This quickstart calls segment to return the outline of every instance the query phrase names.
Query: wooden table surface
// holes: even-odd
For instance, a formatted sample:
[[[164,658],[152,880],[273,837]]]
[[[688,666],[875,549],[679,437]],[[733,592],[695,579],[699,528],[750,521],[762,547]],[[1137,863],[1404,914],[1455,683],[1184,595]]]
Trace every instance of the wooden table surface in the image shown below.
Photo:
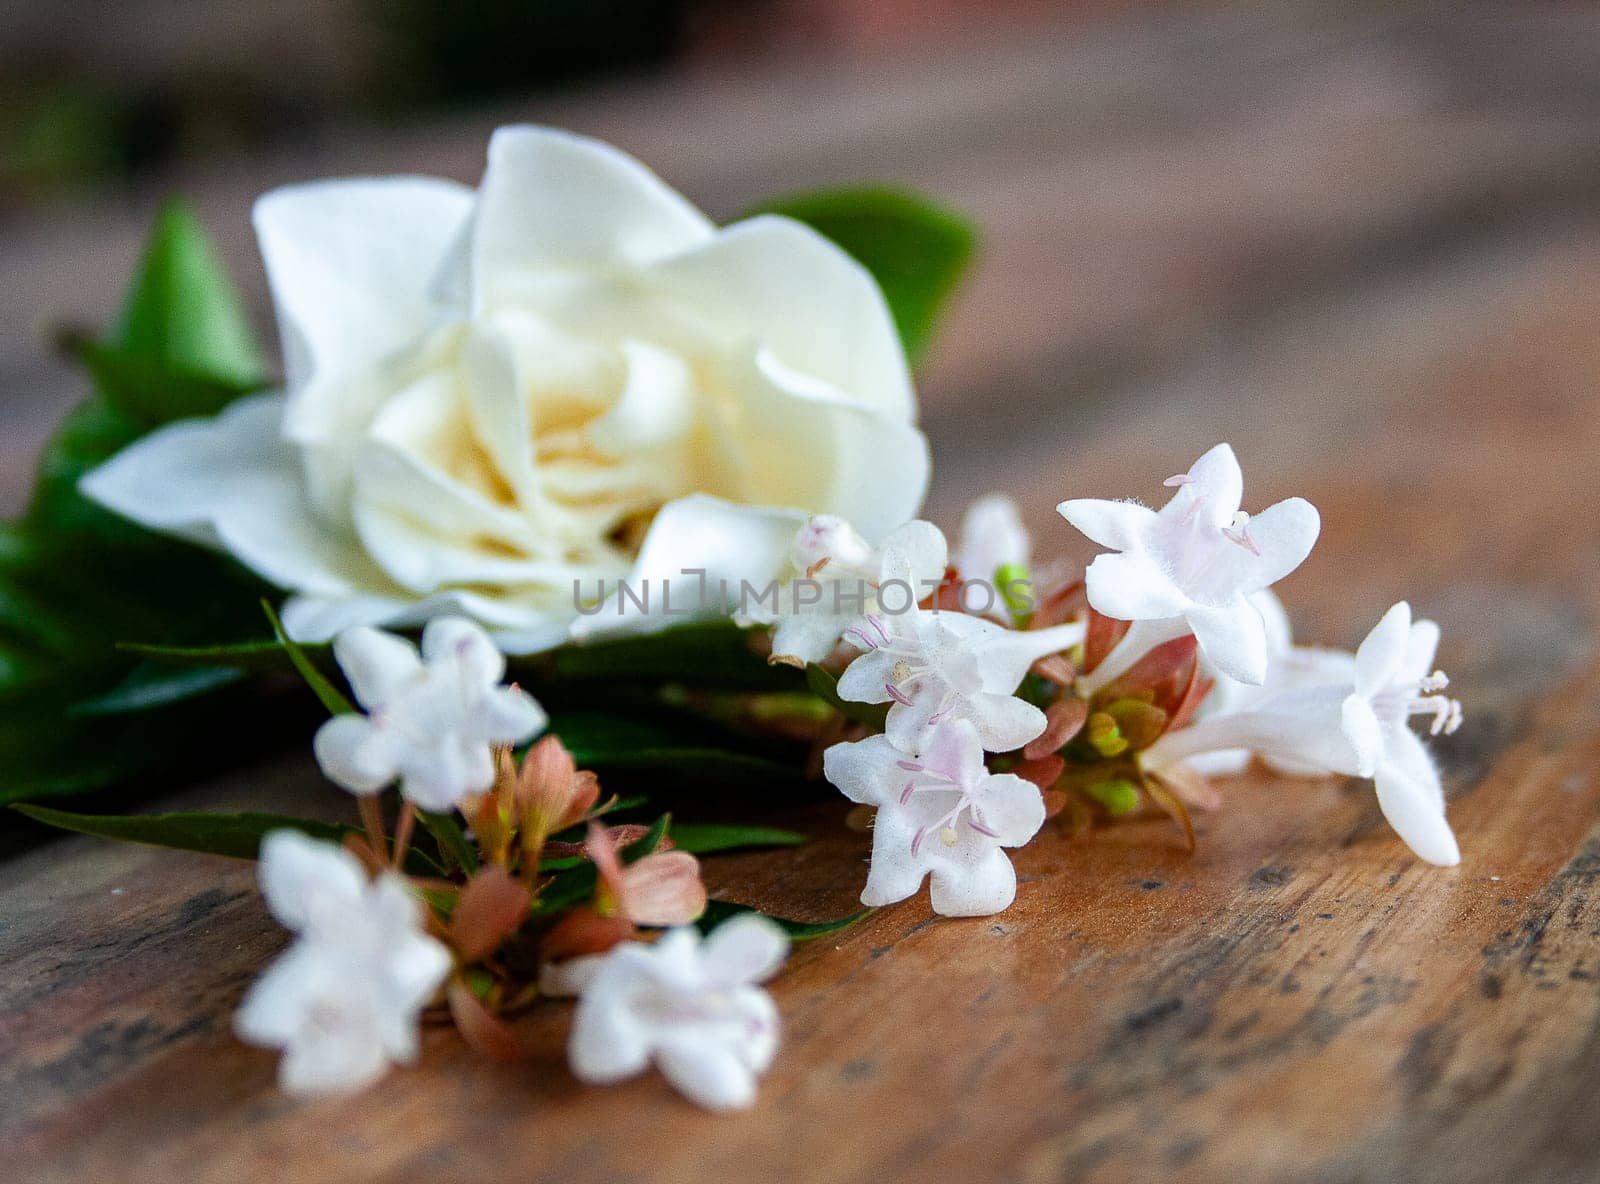
[[[1575,7],[1281,4],[1244,12],[1159,12],[859,75],[842,68],[623,88],[583,103],[507,111],[596,129],[641,152],[713,210],[730,212],[767,189],[850,176],[887,175],[938,190],[985,224],[988,250],[922,383],[937,472],[930,513],[948,523],[972,494],[1003,486],[1024,499],[1042,550],[1087,554],[1049,508],[1063,496],[1159,496],[1159,481],[1221,438],[1240,452],[1251,506],[1302,493],[1322,508],[1325,534],[1309,562],[1280,587],[1302,637],[1350,646],[1400,597],[1443,624],[1442,664],[1467,708],[1465,728],[1437,744],[1464,861],[1455,870],[1423,866],[1386,830],[1368,783],[1230,780],[1190,856],[1161,821],[1122,823],[1074,840],[1048,831],[1018,855],[1019,900],[997,919],[937,920],[921,895],[797,953],[774,987],[787,1039],[750,1115],[698,1113],[651,1076],[609,1090],[578,1087],[564,1067],[565,1006],[544,1007],[527,1024],[539,1056],[517,1068],[481,1062],[445,1030],[428,1035],[422,1064],[349,1101],[297,1105],[274,1091],[274,1058],[231,1039],[228,1018],[245,985],[284,940],[261,907],[249,865],[71,839],[30,845],[0,865],[0,1171],[5,1180],[1038,1181],[1142,1179],[1593,1180],[1600,1169],[1594,1090],[1600,1070],[1600,517],[1592,507],[1600,450],[1600,13]],[[778,809],[818,838],[794,853],[708,859],[713,889],[790,915],[824,918],[847,910],[863,880],[866,845],[831,803]],[[194,180],[203,207],[243,266],[247,180],[384,165],[471,176],[487,118],[327,148],[328,159],[275,160]],[[30,276],[56,304],[99,307],[102,273],[131,249],[133,218],[89,231],[39,225],[5,259],[0,299],[23,308]],[[303,757],[284,757],[160,803],[335,812],[344,804]],[[22,442],[7,439],[7,474],[22,472]]]

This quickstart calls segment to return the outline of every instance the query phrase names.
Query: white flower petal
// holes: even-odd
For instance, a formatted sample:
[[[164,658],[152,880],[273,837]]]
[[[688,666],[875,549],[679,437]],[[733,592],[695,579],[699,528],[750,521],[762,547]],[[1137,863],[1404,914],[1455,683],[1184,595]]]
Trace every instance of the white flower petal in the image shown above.
[[[1047,721],[1043,712],[1032,704],[1009,695],[980,692],[967,700],[964,716],[975,725],[984,748],[993,752],[1009,752],[1024,746],[1044,731]]]
[[[852,660],[839,677],[837,689],[841,698],[849,701],[873,704],[889,702],[892,697],[887,689],[895,678],[895,666],[898,659],[884,648],[864,653]]]
[[[1164,569],[1144,552],[1102,553],[1089,566],[1085,575],[1089,601],[1101,614],[1121,620],[1163,619],[1181,615],[1189,605],[1189,599],[1172,581]]]
[[[908,574],[914,587],[920,592],[928,581],[941,580],[949,562],[948,543],[938,527],[928,521],[912,520],[890,532],[879,548],[884,557],[878,574],[900,576]]]
[[[1241,581],[1239,591],[1248,594],[1266,588],[1298,568],[1311,551],[1320,533],[1320,514],[1311,503],[1301,498],[1290,498],[1273,505],[1250,518],[1246,527],[1248,535],[1260,554],[1256,555],[1239,548],[1249,577]]]
[[[311,923],[318,908],[357,909],[364,896],[367,880],[358,860],[335,844],[317,840],[291,828],[269,832],[262,841],[259,854],[258,873],[264,900],[275,918],[287,929],[299,933]]]
[[[996,833],[992,840],[994,844],[1004,847],[1020,847],[1033,838],[1045,822],[1045,808],[1042,795],[1037,786],[1014,774],[988,775],[974,794],[974,811],[986,828]]]
[[[878,810],[873,827],[873,847],[868,878],[860,898],[863,904],[872,907],[881,907],[910,897],[919,890],[928,870],[927,862],[912,853],[911,846],[917,830],[917,823],[908,818],[902,810],[892,805]]]
[[[898,761],[905,759],[905,753],[895,747],[887,736],[877,735],[858,741],[843,741],[830,746],[823,754],[825,778],[851,800],[862,804],[881,805],[892,799],[884,788],[888,776]]]
[[[897,330],[881,291],[869,273],[845,251],[809,227],[783,217],[761,216],[726,227],[709,241],[652,269],[655,280],[694,310],[727,345],[749,340],[759,342],[787,367],[819,379],[878,413],[908,423],[916,410],[910,378]]]
[[[313,750],[320,769],[331,780],[356,795],[366,795],[378,792],[394,781],[399,772],[396,752],[386,737],[376,731],[365,716],[345,714],[333,717],[320,726],[314,737]]]
[[[340,634],[333,646],[334,658],[351,685],[358,703],[368,707],[385,701],[417,678],[422,670],[422,661],[415,646],[403,638],[372,628],[352,628]]]
[[[421,657],[430,665],[447,663],[456,668],[468,683],[491,687],[500,682],[505,672],[506,660],[481,627],[469,620],[459,617],[439,617],[429,622],[421,637]]]
[[[1074,499],[1062,502],[1056,507],[1058,513],[1093,542],[1114,551],[1131,551],[1141,549],[1157,517],[1156,512],[1136,502],[1095,499]]]
[[[733,1051],[714,1043],[686,1037],[667,1041],[656,1053],[656,1062],[669,1082],[688,1099],[707,1109],[718,1111],[746,1108],[753,1104],[756,1094],[755,1074]]]
[[[1420,681],[1433,673],[1440,637],[1440,626],[1431,619],[1416,620],[1412,625],[1404,659],[1396,674],[1396,681]]]
[[[1010,565],[1027,565],[1031,557],[1031,542],[1016,501],[1008,495],[993,492],[969,504],[962,521],[956,565],[965,580],[992,581],[1000,568]]]
[[[288,423],[294,439],[337,442],[360,430],[373,410],[370,385],[351,380],[427,331],[438,315],[434,287],[440,271],[472,214],[472,191],[454,183],[430,178],[397,177],[317,182],[275,190],[257,201],[253,216],[278,316],[291,395]]]
[[[1198,499],[1205,499],[1204,515],[1215,526],[1227,526],[1241,505],[1243,489],[1242,469],[1230,444],[1222,443],[1210,449],[1195,462],[1188,471],[1189,482],[1180,486],[1160,513],[1167,518],[1180,518],[1186,515],[1191,504]]]
[[[716,927],[702,942],[701,955],[707,975],[715,981],[731,986],[762,982],[774,975],[788,954],[790,939],[781,927],[759,914],[748,913],[734,916]]]
[[[1214,606],[1191,604],[1183,615],[1192,629],[1207,662],[1228,676],[1246,684],[1259,685],[1265,681],[1268,663],[1266,630],[1260,614],[1248,601],[1240,598],[1227,606]]]
[[[933,867],[931,874],[931,903],[935,912],[944,916],[986,916],[1001,912],[1014,902],[1016,891],[1016,874],[1008,857],[997,847],[989,847],[972,863],[961,865],[940,862]]]
[[[783,573],[790,541],[805,518],[802,512],[760,506],[740,505],[705,495],[694,495],[666,504],[656,516],[626,579],[637,595],[650,590],[650,611],[640,611],[634,603],[613,593],[604,604],[573,622],[573,635],[579,638],[613,632],[656,629],[682,621],[686,616],[714,614],[722,610],[721,586],[727,584],[730,600],[737,601],[740,581],[747,581],[758,591]],[[700,601],[700,579],[695,570],[704,571],[706,603]]]
[[[838,644],[845,630],[854,622],[854,618],[803,612],[786,614],[778,618],[772,637],[772,654],[776,656],[792,658],[804,663],[819,663],[829,656]]]
[[[1382,728],[1369,700],[1359,693],[1353,693],[1344,700],[1341,713],[1341,729],[1355,754],[1357,774],[1370,778],[1384,754],[1385,739]]]
[[[78,487],[86,497],[143,526],[224,551],[276,585],[336,597],[381,578],[370,562],[351,548],[349,539],[323,525],[312,513],[302,487],[299,457],[281,438],[282,395],[262,395],[238,399],[216,418],[179,421],[142,438],[85,476]]]
[[[633,268],[690,248],[711,238],[715,230],[709,220],[635,159],[600,141],[548,128],[521,126],[500,128],[491,139],[487,168],[480,190],[472,246],[472,268],[477,306],[492,305],[520,275],[546,270]]]
[[[1454,866],[1460,863],[1459,847],[1445,817],[1443,797],[1436,768],[1421,741],[1409,730],[1401,728],[1389,736],[1384,760],[1376,771],[1375,782],[1379,804],[1386,819],[1406,844],[1422,859],[1439,866]]]

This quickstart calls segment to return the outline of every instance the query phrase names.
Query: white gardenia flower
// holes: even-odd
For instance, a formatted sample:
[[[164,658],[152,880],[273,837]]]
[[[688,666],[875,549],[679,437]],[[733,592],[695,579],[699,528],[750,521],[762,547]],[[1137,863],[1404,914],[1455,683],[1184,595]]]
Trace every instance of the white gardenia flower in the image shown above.
[[[1189,471],[1166,481],[1177,490],[1160,512],[1132,502],[1085,499],[1062,501],[1057,511],[1092,540],[1115,553],[1097,556],[1086,572],[1088,598],[1095,609],[1109,617],[1136,622],[1133,630],[1079,688],[1088,694],[1124,671],[1156,644],[1192,631],[1208,664],[1240,681],[1257,685],[1265,680],[1268,662],[1268,639],[1262,617],[1249,598],[1296,569],[1309,553],[1321,528],[1317,510],[1302,498],[1288,498],[1251,517],[1240,509],[1243,483],[1239,464],[1229,444],[1219,444],[1196,461]]]
[[[591,1084],[610,1084],[639,1074],[653,1061],[677,1089],[695,1103],[712,1110],[744,1108],[754,1103],[757,1077],[769,1067],[779,1043],[778,1015],[771,997],[757,985],[774,975],[786,955],[789,941],[782,929],[766,918],[748,913],[726,920],[703,939],[692,927],[669,930],[656,943],[626,942],[591,960],[576,985],[580,993],[569,1041],[569,1064],[577,1078]]]
[[[844,669],[837,686],[840,697],[854,702],[890,704],[885,728],[888,739],[905,752],[917,752],[929,728],[948,718],[969,720],[986,750],[1004,753],[1021,747],[1044,731],[1045,713],[1013,695],[1034,661],[1082,642],[1085,628],[1080,621],[1034,631],[1010,629],[972,615],[948,611],[924,611],[914,606],[902,613],[872,613],[845,633],[845,640],[863,652]]]
[[[883,735],[833,745],[824,754],[824,776],[851,800],[876,807],[871,865],[861,902],[877,907],[910,897],[930,877],[932,907],[946,916],[987,916],[1009,907],[1016,894],[1016,873],[1002,848],[1025,845],[1044,824],[1045,806],[1038,787],[1014,774],[991,774],[985,766],[983,746],[971,723],[951,718],[933,728],[921,750],[909,757]]]
[[[759,601],[746,605],[746,621],[777,626],[772,637],[772,657],[802,664],[821,661],[833,651],[848,628],[868,613],[879,610],[878,588],[889,581],[901,581],[905,588],[891,588],[903,604],[907,597],[919,601],[931,593],[945,574],[949,551],[944,536],[933,523],[917,520],[898,527],[874,548],[847,522],[836,516],[815,516],[798,531],[790,547],[789,561],[795,578],[777,587],[776,604]]]
[[[537,127],[506,127],[495,133],[479,190],[420,177],[322,181],[275,190],[258,201],[254,218],[284,340],[286,391],[239,401],[215,419],[179,422],[136,443],[84,479],[87,496],[141,524],[221,549],[292,594],[282,616],[294,638],[322,641],[355,624],[409,626],[449,610],[479,619],[507,652],[533,651],[565,640],[583,603],[601,599],[601,583],[657,581],[691,567],[713,579],[775,579],[794,529],[810,513],[840,514],[875,538],[915,515],[925,488],[929,465],[905,358],[884,298],[869,274],[839,247],[797,221],[765,215],[719,229],[633,158],[591,139]]]
[[[421,906],[400,878],[388,873],[370,882],[356,858],[337,846],[285,829],[263,839],[259,874],[266,903],[276,919],[297,935],[291,946],[250,989],[234,1018],[235,1031],[245,1042],[284,1050],[278,1074],[282,1089],[298,1096],[355,1091],[373,1082],[392,1064],[412,1063],[417,1055],[419,1014],[448,975],[452,962],[448,949],[420,929]]]
[[[499,686],[507,662],[482,629],[463,618],[445,617],[430,621],[422,635],[421,653],[407,640],[367,626],[344,630],[334,642],[334,654],[366,715],[346,714],[330,718],[316,733],[313,747],[320,767],[329,778],[358,796],[378,792],[398,779],[402,795],[425,811],[440,812],[455,808],[464,796],[488,791],[495,779],[493,746],[520,743],[544,727],[547,717],[536,701],[520,688]]]
[[[1391,608],[1364,641],[1351,662],[1326,651],[1310,661],[1305,680],[1319,672],[1351,671],[1348,680],[1328,683],[1295,682],[1268,693],[1242,711],[1197,722],[1166,735],[1140,755],[1141,764],[1155,772],[1199,754],[1232,749],[1252,750],[1282,771],[1306,774],[1339,774],[1373,778],[1382,812],[1398,834],[1422,859],[1447,867],[1459,863],[1459,849],[1445,816],[1445,803],[1439,774],[1425,746],[1407,724],[1412,715],[1430,716],[1430,734],[1454,733],[1461,721],[1460,702],[1440,694],[1449,680],[1432,668],[1439,638],[1438,625],[1427,620],[1413,622],[1410,606],[1402,601]]]

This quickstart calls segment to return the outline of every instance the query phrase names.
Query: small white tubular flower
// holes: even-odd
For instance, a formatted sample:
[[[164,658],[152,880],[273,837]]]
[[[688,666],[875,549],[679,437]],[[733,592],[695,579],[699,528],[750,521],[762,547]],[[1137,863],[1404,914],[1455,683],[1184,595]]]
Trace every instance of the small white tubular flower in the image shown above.
[[[864,615],[879,608],[878,589],[887,582],[902,581],[907,587],[895,589],[897,602],[922,599],[931,594],[945,574],[949,550],[943,534],[930,522],[915,520],[898,527],[874,548],[847,522],[833,515],[813,516],[795,535],[788,558],[795,578],[778,587],[776,602],[770,605],[760,600],[745,606],[743,621],[776,625],[772,641],[773,659],[800,663],[819,662],[831,653],[847,629]]]
[[[1080,621],[1035,631],[1012,630],[971,615],[945,611],[925,612],[914,607],[897,615],[872,614],[848,630],[844,640],[864,651],[842,672],[837,691],[847,701],[890,704],[885,730],[890,741],[905,753],[919,750],[929,728],[955,717],[972,723],[985,750],[1004,753],[1021,747],[1044,731],[1044,712],[1013,694],[1034,661],[1083,641],[1084,627]]]
[[[779,1043],[778,1011],[769,995],[757,985],[774,975],[787,953],[788,937],[775,923],[756,915],[740,915],[721,924],[704,940],[691,928],[672,929],[653,944],[626,942],[596,960],[576,984],[581,992],[569,1038],[569,1063],[575,1076],[589,1084],[609,1084],[641,1073],[652,1061],[683,1095],[713,1111],[748,1107],[754,1102],[757,1077],[769,1067]]]
[[[1279,769],[1297,773],[1332,773],[1373,778],[1381,810],[1396,832],[1422,859],[1448,867],[1460,862],[1459,848],[1445,817],[1445,802],[1438,773],[1424,745],[1407,724],[1412,715],[1431,717],[1430,734],[1453,733],[1461,722],[1461,704],[1441,694],[1448,680],[1432,667],[1440,635],[1436,623],[1426,620],[1413,622],[1409,605],[1402,601],[1391,608],[1363,642],[1352,662],[1335,652],[1310,651],[1307,667],[1283,689],[1269,692],[1241,712],[1202,721],[1164,736],[1141,755],[1141,764],[1156,771],[1198,754],[1238,748],[1252,750]],[[1314,685],[1304,679],[1348,669],[1349,680]]]
[[[448,974],[452,957],[442,944],[420,931],[420,906],[400,878],[388,874],[370,883],[357,860],[339,847],[288,830],[270,833],[262,843],[260,877],[266,904],[277,919],[297,935],[292,945],[251,988],[235,1016],[235,1032],[248,1043],[284,1050],[278,1073],[282,1089],[297,1096],[358,1091],[383,1074],[390,1064],[412,1063],[418,1051],[418,1015]]]
[[[1025,845],[1043,825],[1046,810],[1039,788],[1014,774],[991,774],[985,767],[983,749],[975,729],[966,720],[948,719],[935,727],[916,757],[909,757],[882,735],[834,745],[824,753],[824,776],[851,800],[877,807],[870,872],[861,902],[877,907],[913,896],[925,878],[931,878],[931,900],[935,912],[949,916],[986,916],[1008,908],[1016,894],[1016,873],[1002,848]]]
[[[1203,455],[1187,473],[1168,479],[1176,494],[1159,512],[1131,502],[1082,499],[1061,502],[1057,511],[1090,539],[1116,553],[1097,556],[1086,573],[1088,599],[1099,612],[1119,620],[1182,623],[1179,632],[1194,632],[1207,663],[1240,681],[1259,685],[1266,678],[1268,643],[1262,616],[1248,598],[1296,569],[1311,550],[1320,530],[1320,517],[1310,502],[1292,497],[1250,517],[1241,510],[1242,473],[1230,445],[1220,444]],[[1094,671],[1087,685],[1096,689],[1131,665],[1141,654],[1128,652],[1115,665],[1108,660]]]
[[[487,791],[495,780],[491,746],[523,742],[545,725],[547,717],[534,698],[517,688],[500,686],[506,661],[482,629],[463,618],[444,617],[430,622],[423,632],[421,654],[405,639],[365,626],[345,630],[334,643],[334,654],[367,715],[345,714],[330,719],[316,734],[313,751],[327,777],[358,796],[377,792],[398,779],[403,796],[423,809],[436,812],[453,809],[465,795]]]
[[[1008,495],[993,492],[972,502],[963,517],[955,562],[963,578],[969,580],[993,580],[997,571],[1006,566],[1026,566],[1031,560],[1031,539],[1024,525],[1016,502]]]

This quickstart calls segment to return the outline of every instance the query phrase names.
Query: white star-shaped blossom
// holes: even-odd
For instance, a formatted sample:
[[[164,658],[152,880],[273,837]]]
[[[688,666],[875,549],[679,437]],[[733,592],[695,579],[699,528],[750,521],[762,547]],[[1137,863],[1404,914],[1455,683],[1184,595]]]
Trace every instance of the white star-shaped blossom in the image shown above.
[[[1460,861],[1459,847],[1445,817],[1445,801],[1437,768],[1423,743],[1407,724],[1412,715],[1430,718],[1430,735],[1455,732],[1461,721],[1460,702],[1439,693],[1449,684],[1444,674],[1432,669],[1439,639],[1439,627],[1430,620],[1413,621],[1410,606],[1402,601],[1389,610],[1362,643],[1354,657],[1321,651],[1301,674],[1237,713],[1207,719],[1166,735],[1140,755],[1141,765],[1155,772],[1199,754],[1236,749],[1252,750],[1281,771],[1305,774],[1337,774],[1373,778],[1381,811],[1398,834],[1422,859],[1451,867]],[[1335,682],[1311,683],[1314,674],[1344,672],[1349,676]]]
[[[259,876],[265,901],[275,918],[297,935],[291,946],[250,989],[234,1019],[235,1030],[245,1042],[283,1050],[278,1079],[285,1091],[299,1096],[357,1091],[383,1074],[391,1064],[411,1063],[417,1055],[419,1014],[448,974],[452,961],[448,949],[420,929],[421,906],[400,877],[388,873],[370,882],[357,859],[341,848],[286,829],[268,834],[262,844]]]
[[[1160,512],[1133,502],[1081,498],[1062,502],[1056,509],[1079,531],[1114,553],[1097,556],[1086,572],[1087,595],[1094,608],[1106,616],[1137,623],[1124,642],[1081,684],[1090,693],[1123,671],[1152,646],[1184,632],[1194,633],[1206,662],[1224,674],[1251,685],[1264,682],[1268,663],[1268,638],[1260,611],[1249,601],[1252,594],[1266,588],[1296,569],[1309,553],[1321,529],[1318,511],[1305,499],[1288,498],[1251,517],[1240,509],[1244,479],[1231,446],[1221,443],[1198,459],[1189,471],[1166,481],[1177,490]]]
[[[946,719],[959,718],[971,722],[984,748],[996,753],[1018,749],[1044,731],[1044,712],[1013,694],[1034,661],[1074,646],[1084,638],[1081,621],[1034,631],[1007,628],[976,616],[950,611],[923,611],[914,606],[904,613],[869,615],[847,631],[845,640],[863,652],[844,669],[837,686],[840,697],[854,702],[890,704],[885,729],[890,740],[905,753],[918,750],[928,729]]]
[[[834,515],[813,516],[797,533],[791,545],[789,561],[795,577],[778,586],[776,604],[751,597],[741,608],[741,621],[776,625],[772,641],[773,659],[802,664],[821,661],[831,653],[851,624],[879,607],[878,590],[885,583],[902,580],[906,587],[892,589],[899,603],[925,600],[945,574],[948,556],[947,540],[934,524],[916,519],[892,531],[878,547],[871,546],[849,523]]]
[[[463,618],[445,616],[429,623],[422,634],[421,653],[405,639],[370,627],[356,627],[341,633],[334,643],[334,654],[365,714],[344,714],[327,721],[315,735],[314,752],[325,775],[357,795],[372,794],[398,780],[402,795],[422,809],[439,812],[455,808],[465,796],[487,791],[494,782],[493,746],[523,742],[543,727],[548,719],[536,701],[520,688],[500,686],[506,660],[481,627]]]
[[[871,865],[861,902],[877,907],[910,897],[929,878],[933,910],[947,916],[986,916],[1007,908],[1017,892],[1015,870],[1002,848],[1022,846],[1036,834],[1045,821],[1045,807],[1039,788],[1013,773],[991,774],[985,766],[983,747],[971,722],[950,718],[932,729],[923,748],[910,757],[883,735],[833,745],[824,754],[824,776],[851,800],[876,807]]]
[[[639,1074],[653,1061],[675,1088],[695,1103],[712,1110],[744,1108],[754,1103],[757,1077],[769,1067],[779,1043],[778,1013],[770,996],[757,985],[774,975],[786,955],[790,939],[776,924],[758,915],[744,914],[725,921],[703,939],[693,928],[670,929],[656,943],[625,942],[589,962],[578,986],[580,995],[569,1039],[569,1064],[577,1078],[591,1084],[609,1084]]]

